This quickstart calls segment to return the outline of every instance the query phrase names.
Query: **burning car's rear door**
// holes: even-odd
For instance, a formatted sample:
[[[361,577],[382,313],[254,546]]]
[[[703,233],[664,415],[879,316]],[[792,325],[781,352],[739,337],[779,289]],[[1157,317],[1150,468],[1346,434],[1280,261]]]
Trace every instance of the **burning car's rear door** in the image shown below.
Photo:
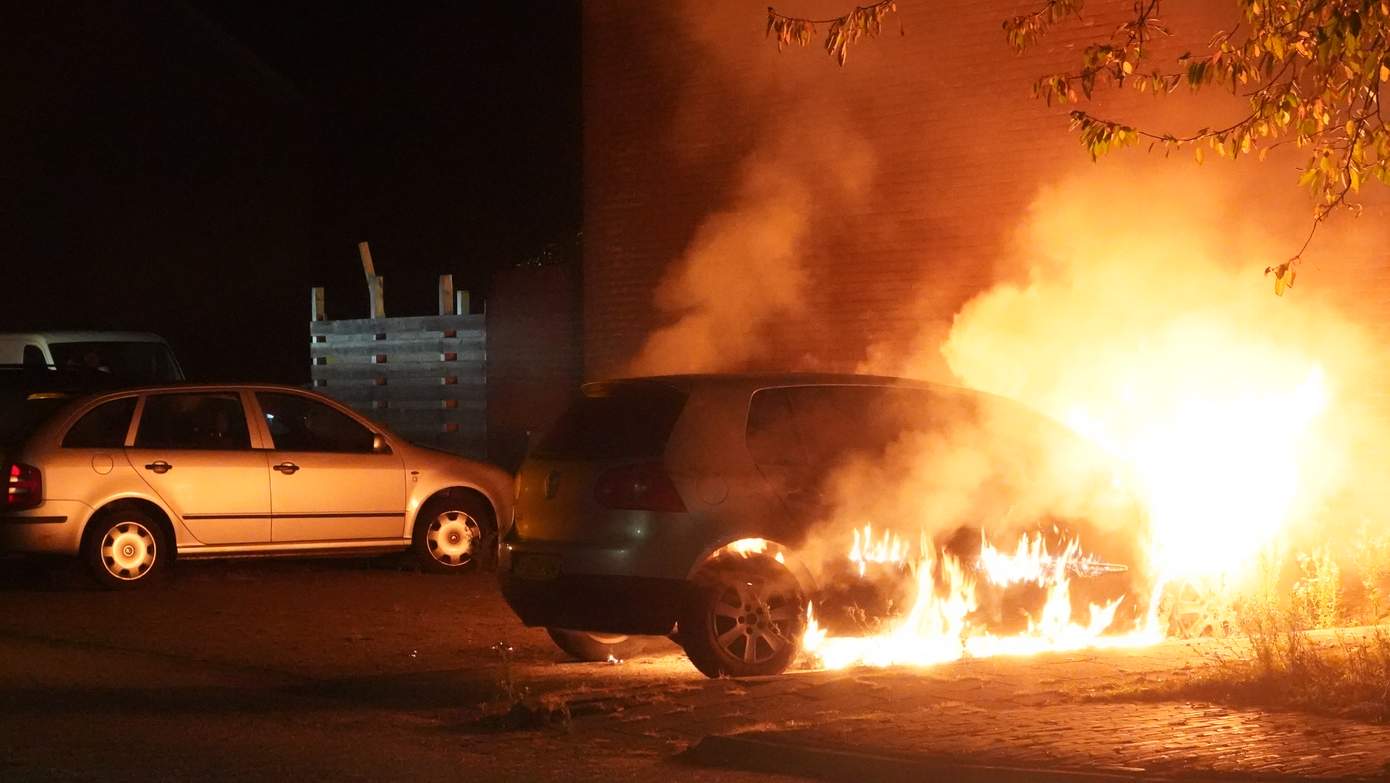
[[[914,389],[847,384],[843,385],[807,385],[763,389],[755,393],[751,402],[747,434],[749,451],[762,474],[796,520],[823,520],[832,507],[854,499],[834,496],[833,482],[837,472],[854,460],[880,461],[884,451],[910,427],[903,412],[930,408],[929,395]],[[883,488],[864,487],[867,492]]]

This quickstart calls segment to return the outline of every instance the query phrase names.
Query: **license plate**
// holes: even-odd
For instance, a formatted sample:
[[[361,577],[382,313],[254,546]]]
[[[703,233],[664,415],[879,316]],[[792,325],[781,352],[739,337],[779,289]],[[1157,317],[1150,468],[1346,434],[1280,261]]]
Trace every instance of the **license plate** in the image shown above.
[[[513,573],[517,578],[532,580],[549,580],[557,578],[560,573],[560,560],[558,556],[530,554],[517,554],[513,566]]]

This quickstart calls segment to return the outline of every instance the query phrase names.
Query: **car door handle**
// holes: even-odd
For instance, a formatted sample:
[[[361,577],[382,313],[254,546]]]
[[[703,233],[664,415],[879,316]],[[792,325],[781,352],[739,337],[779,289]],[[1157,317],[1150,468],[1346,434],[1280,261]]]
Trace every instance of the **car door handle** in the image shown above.
[[[169,463],[163,460],[159,460],[145,465],[145,468],[159,474],[167,473],[173,466]]]
[[[298,471],[301,468],[293,462],[286,461],[273,466],[273,469],[286,475],[290,475]]]

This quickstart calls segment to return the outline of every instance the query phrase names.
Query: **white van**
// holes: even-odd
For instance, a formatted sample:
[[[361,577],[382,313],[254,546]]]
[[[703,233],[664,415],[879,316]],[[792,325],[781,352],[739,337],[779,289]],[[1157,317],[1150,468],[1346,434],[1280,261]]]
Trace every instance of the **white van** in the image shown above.
[[[0,366],[19,366],[32,369],[49,368],[61,371],[87,372],[107,374],[127,384],[158,384],[184,380],[184,374],[167,342],[162,337],[151,333],[104,331],[57,331],[53,332],[0,333]]]

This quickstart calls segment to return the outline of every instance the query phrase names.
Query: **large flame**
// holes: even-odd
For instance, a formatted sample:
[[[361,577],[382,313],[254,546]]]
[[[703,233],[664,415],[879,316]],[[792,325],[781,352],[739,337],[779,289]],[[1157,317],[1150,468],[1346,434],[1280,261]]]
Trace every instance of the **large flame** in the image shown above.
[[[923,537],[923,546],[910,572],[915,575],[915,598],[910,610],[885,632],[869,636],[830,637],[810,606],[803,649],[826,668],[837,669],[853,665],[885,666],[902,665],[925,666],[957,660],[967,656],[977,658],[1101,647],[1143,646],[1163,638],[1151,619],[1138,630],[1108,635],[1123,597],[1100,604],[1091,604],[1085,619],[1072,618],[1071,581],[1073,572],[1086,572],[1095,561],[1081,552],[1077,540],[1069,541],[1059,553],[1050,553],[1041,535],[1024,535],[1012,552],[999,550],[984,540],[978,560],[971,566],[947,552],[934,552]],[[1026,631],[1002,637],[971,621],[971,614],[978,608],[977,587],[982,581],[1001,587],[1027,582],[1046,588],[1046,598],[1037,616],[1030,617]],[[862,540],[857,530],[848,558],[862,578],[868,563],[892,566],[903,561],[886,557],[868,561],[863,555],[863,540],[872,540],[867,525]],[[878,542],[902,542],[898,536],[886,532]]]
[[[871,354],[864,371],[929,378],[948,375],[963,385],[1020,401],[1100,445],[1144,511],[1143,524],[1110,524],[1094,533],[1135,544],[1132,565],[1147,579],[1119,605],[1072,606],[1081,571],[1058,569],[1081,551],[1048,552],[1036,538],[984,547],[979,563],[960,564],[938,551],[920,556],[934,564],[911,572],[916,604],[885,633],[865,638],[832,638],[822,627],[829,618],[814,614],[805,647],[828,667],[864,663],[925,663],[962,657],[1151,643],[1170,631],[1162,600],[1190,585],[1211,586],[1238,603],[1268,551],[1348,543],[1357,520],[1383,521],[1388,499],[1383,478],[1390,456],[1383,392],[1387,365],[1374,297],[1338,294],[1336,264],[1320,265],[1315,282],[1279,299],[1260,283],[1257,270],[1288,248],[1276,220],[1213,174],[1196,187],[1187,175],[1153,170],[1142,180],[1098,172],[1073,176],[1041,192],[1019,227],[1015,252],[999,263],[1000,280],[957,310],[943,343],[939,326],[926,327],[906,355],[887,345]],[[975,511],[978,493],[950,506],[934,498],[997,464],[1000,453],[942,450],[929,470],[907,471],[906,502],[874,519],[906,519],[915,504],[936,534]],[[991,578],[1044,586],[1046,595],[1025,631],[1001,637],[968,622],[980,586]],[[1344,231],[1342,260],[1361,255],[1383,259],[1385,223],[1362,222]],[[863,578],[874,574],[861,542],[847,569]],[[1090,499],[1054,482],[1083,514]],[[1355,280],[1368,273],[1348,267],[1342,278]],[[936,315],[924,304],[924,324]],[[855,546],[847,529],[842,546]]]

